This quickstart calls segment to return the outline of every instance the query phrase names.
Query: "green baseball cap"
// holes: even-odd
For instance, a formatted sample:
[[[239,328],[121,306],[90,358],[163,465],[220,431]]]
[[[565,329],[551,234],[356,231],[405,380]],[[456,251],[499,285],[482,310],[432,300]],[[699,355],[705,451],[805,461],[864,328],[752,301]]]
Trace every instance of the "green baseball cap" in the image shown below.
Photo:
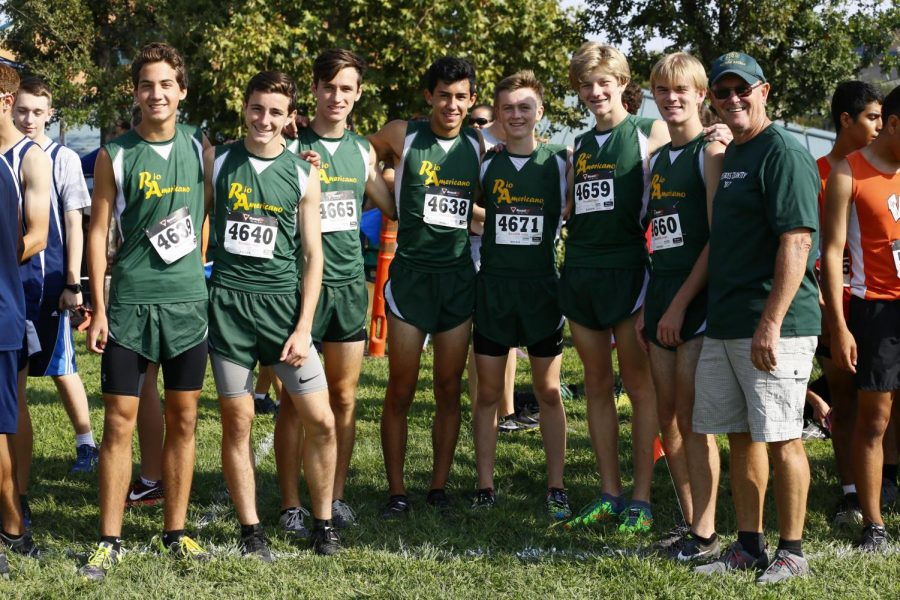
[[[717,58],[712,64],[709,75],[710,85],[714,84],[723,76],[729,74],[733,74],[743,79],[749,84],[754,84],[758,82],[765,82],[766,79],[760,66],[756,60],[747,54],[740,52],[729,52]]]

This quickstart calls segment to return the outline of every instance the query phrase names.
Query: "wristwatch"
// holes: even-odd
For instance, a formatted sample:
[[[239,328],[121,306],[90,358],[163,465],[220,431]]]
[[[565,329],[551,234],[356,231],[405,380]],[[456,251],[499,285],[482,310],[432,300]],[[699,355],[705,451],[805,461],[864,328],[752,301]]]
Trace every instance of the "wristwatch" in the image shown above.
[[[67,284],[63,287],[67,290],[75,294],[81,293],[82,292],[82,288],[81,284],[77,283],[73,284]]]

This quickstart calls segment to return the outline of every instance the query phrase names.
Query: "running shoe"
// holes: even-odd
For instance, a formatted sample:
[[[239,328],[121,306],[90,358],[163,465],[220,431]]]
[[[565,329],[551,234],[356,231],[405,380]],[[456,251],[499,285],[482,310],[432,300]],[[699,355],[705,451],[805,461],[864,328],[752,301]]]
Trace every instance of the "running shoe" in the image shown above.
[[[518,414],[514,417],[515,421],[519,426],[521,430],[537,430],[540,425],[540,416],[539,412],[532,413],[527,411]]]
[[[98,466],[99,458],[99,453],[97,447],[87,444],[81,444],[76,447],[76,459],[70,470],[70,475],[89,473],[94,472]]]
[[[273,399],[267,394],[262,398],[258,398],[254,396],[254,407],[256,415],[265,414],[275,414],[277,411],[277,405]]]
[[[546,499],[546,505],[549,516],[555,521],[565,521],[572,518],[573,514],[569,501],[566,490],[562,488],[548,488]]]
[[[310,516],[309,512],[303,507],[291,507],[282,512],[279,518],[279,525],[282,531],[300,539],[309,539],[310,532],[305,523],[305,519]]]
[[[830,437],[827,431],[816,422],[810,419],[801,432],[801,440],[823,439],[827,439]]]
[[[450,501],[444,489],[431,489],[426,496],[426,503],[437,511],[440,512],[447,512],[450,508]]]
[[[26,530],[23,534],[17,537],[10,537],[0,531],[0,543],[13,552],[20,555],[35,559],[39,558],[40,552],[33,542],[33,538],[30,530]]]
[[[612,522],[619,519],[621,514],[624,512],[624,508],[617,508],[616,504],[617,498],[608,494],[602,494],[599,499],[582,509],[578,515],[568,521],[563,525],[565,529],[570,530],[598,524],[603,524]],[[619,504],[621,507],[621,500]]]
[[[269,563],[274,561],[274,558],[269,547],[269,541],[261,526],[258,523],[249,534],[241,536],[239,546],[242,556],[248,556],[257,558],[263,562]]]
[[[382,519],[389,520],[395,520],[403,518],[409,515],[412,509],[407,496],[405,495],[391,495],[388,502],[383,510],[381,514]]]
[[[110,569],[122,560],[123,554],[121,550],[116,550],[112,543],[101,541],[86,563],[78,570],[78,574],[84,579],[88,581],[99,581],[105,578]]]
[[[348,527],[356,525],[357,521],[355,513],[349,505],[343,500],[338,499],[332,502],[332,520],[333,526],[337,529],[344,529]]]
[[[832,521],[832,527],[837,530],[856,531],[863,525],[863,516],[859,504],[857,493],[843,494],[842,497],[836,508]]]
[[[509,433],[527,429],[527,427],[517,421],[517,416],[513,413],[501,418],[498,425],[498,431],[502,433]]]
[[[883,477],[881,489],[881,507],[886,508],[894,504],[900,495],[900,491],[898,488],[897,483],[892,480]]]
[[[752,569],[760,571],[767,569],[769,562],[767,553],[764,550],[759,557],[754,557],[744,550],[740,542],[734,542],[722,556],[717,560],[713,562],[695,567],[693,572],[703,574],[716,574],[739,570],[748,570]]]
[[[807,559],[803,556],[797,555],[786,550],[777,550],[773,559],[764,572],[757,578],[756,583],[765,585],[766,584],[777,583],[795,577],[809,575],[809,565]]]
[[[496,494],[493,488],[483,488],[477,490],[473,496],[473,500],[470,507],[472,511],[490,510],[496,505]]]
[[[187,535],[183,535],[176,541],[172,542],[167,546],[164,542],[162,536],[155,536],[151,542],[161,554],[168,554],[178,560],[204,562],[211,560],[211,555],[195,541]]]
[[[132,507],[141,505],[150,506],[156,505],[164,502],[164,489],[162,481],[158,481],[151,485],[146,485],[140,476],[132,484],[128,492],[126,499],[126,507]]]
[[[709,544],[702,543],[690,530],[687,535],[681,540],[680,547],[672,546],[667,554],[668,558],[682,562],[692,562],[696,563],[713,559],[718,559],[722,553],[721,544],[717,535]]]
[[[664,534],[656,541],[651,546],[651,550],[661,556],[668,557],[673,553],[677,554],[683,546],[685,539],[690,533],[690,527],[683,522]]]
[[[623,514],[621,523],[618,528],[619,532],[630,533],[645,533],[651,530],[653,523],[652,511],[648,505],[643,504],[631,503]]]
[[[316,554],[324,556],[331,556],[338,553],[342,549],[337,531],[333,527],[325,526],[314,530],[312,534],[312,540],[311,547]]]
[[[860,551],[870,553],[885,553],[888,549],[888,538],[886,530],[883,525],[869,524],[863,530],[862,536],[857,546]]]

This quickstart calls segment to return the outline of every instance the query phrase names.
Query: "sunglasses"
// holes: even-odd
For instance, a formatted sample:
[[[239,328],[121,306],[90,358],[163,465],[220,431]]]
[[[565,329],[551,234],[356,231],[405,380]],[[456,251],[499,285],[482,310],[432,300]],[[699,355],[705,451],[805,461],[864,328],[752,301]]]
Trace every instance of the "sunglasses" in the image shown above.
[[[750,95],[754,89],[761,85],[761,81],[751,85],[744,84],[732,87],[717,87],[712,89],[712,93],[715,98],[719,100],[726,100],[731,97],[731,93],[735,93],[740,98],[744,98]]]
[[[491,122],[487,118],[481,117],[475,118],[469,118],[469,125],[477,125],[482,127],[487,125]]]

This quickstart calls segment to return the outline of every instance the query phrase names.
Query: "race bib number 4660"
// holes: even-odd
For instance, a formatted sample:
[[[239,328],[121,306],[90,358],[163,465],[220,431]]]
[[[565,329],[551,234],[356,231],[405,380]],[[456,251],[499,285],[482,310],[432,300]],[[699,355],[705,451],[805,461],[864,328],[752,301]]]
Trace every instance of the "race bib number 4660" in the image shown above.
[[[183,206],[146,230],[146,234],[154,249],[166,264],[171,264],[193,251],[197,246],[195,233],[189,210]]]
[[[651,222],[651,231],[652,233],[651,244],[653,252],[683,246],[684,242],[679,215],[676,209],[672,208],[654,210]]]
[[[425,194],[423,210],[423,220],[429,224],[461,229],[468,229],[468,216],[471,200],[466,191],[458,189],[446,188],[428,185],[425,189]]]
[[[341,191],[329,191],[322,194],[320,205],[321,229],[322,233],[341,231],[355,230],[358,225],[357,207],[355,195],[351,189]]]
[[[600,211],[609,211],[615,208],[615,198],[613,172],[608,170],[584,175],[574,186],[575,208],[576,214],[581,214]]]
[[[273,258],[273,252],[277,237],[277,219],[272,216],[257,216],[244,212],[228,214],[225,230],[224,248],[227,252],[238,255],[267,259]]]

